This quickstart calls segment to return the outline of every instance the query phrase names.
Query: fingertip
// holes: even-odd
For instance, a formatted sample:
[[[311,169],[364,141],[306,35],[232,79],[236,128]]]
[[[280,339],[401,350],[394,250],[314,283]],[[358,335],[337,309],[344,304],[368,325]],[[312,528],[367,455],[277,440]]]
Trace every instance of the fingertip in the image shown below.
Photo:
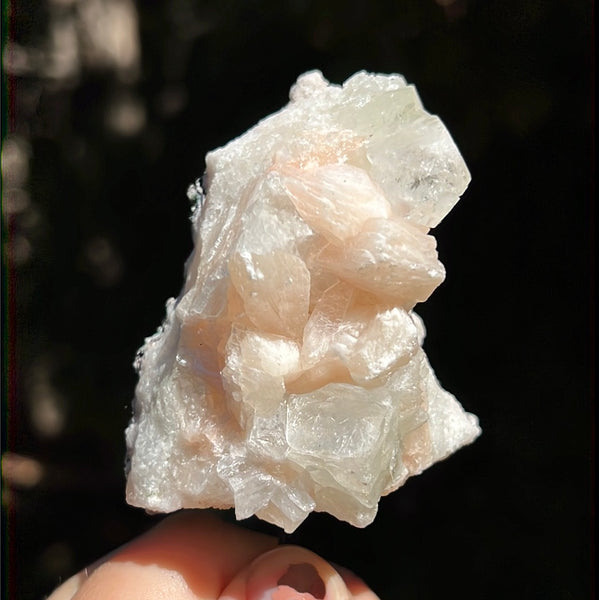
[[[304,548],[296,546],[280,546],[261,555],[236,576],[218,600],[352,600],[352,595],[340,574],[327,562],[319,556]]]
[[[235,575],[257,556],[276,546],[277,540],[273,537],[251,531],[225,522],[212,514],[196,510],[181,512],[166,518],[147,532],[101,559],[91,567],[62,585],[51,595],[49,600],[70,600],[119,598],[151,600],[155,598],[215,600]]]

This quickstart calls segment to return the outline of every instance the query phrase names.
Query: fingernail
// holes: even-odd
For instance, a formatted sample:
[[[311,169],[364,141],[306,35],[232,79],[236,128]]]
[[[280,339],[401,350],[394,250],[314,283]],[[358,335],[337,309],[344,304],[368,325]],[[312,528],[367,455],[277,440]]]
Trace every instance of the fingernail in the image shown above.
[[[317,555],[303,548],[295,546],[281,546],[258,557],[242,576],[242,580],[238,585],[236,592],[245,594],[231,597],[242,597],[248,600],[349,600],[351,596],[343,580],[337,571],[328,563]],[[228,596],[224,594],[223,600]]]

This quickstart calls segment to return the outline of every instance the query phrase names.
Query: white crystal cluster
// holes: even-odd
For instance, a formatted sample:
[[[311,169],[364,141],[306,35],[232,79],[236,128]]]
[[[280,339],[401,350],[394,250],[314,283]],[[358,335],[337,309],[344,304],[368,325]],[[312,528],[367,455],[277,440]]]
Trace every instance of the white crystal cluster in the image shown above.
[[[480,435],[477,419],[440,387],[422,348],[425,327],[412,309],[442,283],[445,273],[429,231],[449,212],[469,184],[469,171],[441,120],[425,112],[415,89],[400,76],[357,73],[340,86],[331,85],[316,71],[301,76],[291,91],[291,103],[238,138],[207,155],[203,194],[199,182],[189,190],[196,203],[192,219],[195,248],[186,266],[186,282],[178,299],[168,300],[166,321],[155,335],[147,339],[135,363],[139,373],[133,417],[126,433],[129,459],[127,502],[154,511],[168,512],[184,507],[234,507],[239,520],[254,514],[291,532],[313,511],[326,511],[361,528],[374,519],[380,497]]]

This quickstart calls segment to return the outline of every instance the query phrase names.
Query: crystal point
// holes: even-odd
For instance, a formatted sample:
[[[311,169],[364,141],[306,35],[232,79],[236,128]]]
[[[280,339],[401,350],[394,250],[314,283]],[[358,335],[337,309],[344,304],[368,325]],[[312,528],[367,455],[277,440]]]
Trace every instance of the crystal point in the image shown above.
[[[292,89],[289,104],[222,148],[207,154],[204,184],[194,183],[187,194],[196,204],[192,215],[195,249],[186,266],[186,278],[180,297],[168,301],[166,319],[156,334],[147,339],[135,362],[139,375],[132,419],[126,433],[129,462],[126,499],[133,505],[164,512],[193,507],[235,508],[238,519],[254,515],[292,531],[313,511],[326,511],[361,528],[374,520],[379,498],[480,435],[478,423],[438,382],[422,349],[425,329],[413,307],[426,300],[446,276],[429,229],[441,222],[470,182],[467,167],[441,120],[425,112],[415,88],[398,75],[355,74],[341,86],[331,85],[316,71],[302,75]]]

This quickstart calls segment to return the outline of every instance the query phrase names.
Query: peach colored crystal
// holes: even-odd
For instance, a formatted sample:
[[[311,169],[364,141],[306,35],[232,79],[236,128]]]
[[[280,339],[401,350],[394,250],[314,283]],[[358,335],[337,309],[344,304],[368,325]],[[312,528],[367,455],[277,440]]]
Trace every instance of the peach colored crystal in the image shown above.
[[[166,319],[159,331],[145,342],[135,363],[139,374],[132,419],[126,433],[129,459],[127,501],[150,510],[169,512],[185,507],[234,507],[239,520],[254,514],[291,532],[313,511],[326,511],[359,527],[373,521],[380,497],[480,435],[477,418],[465,412],[453,396],[440,387],[422,349],[424,326],[412,308],[426,300],[446,276],[430,232],[453,207],[470,182],[467,169],[442,121],[424,111],[415,89],[400,76],[357,73],[341,86],[330,85],[318,71],[302,75],[292,89],[289,105],[206,158],[205,193],[198,181],[191,189],[195,249],[186,267],[186,282],[178,299],[168,300]]]

